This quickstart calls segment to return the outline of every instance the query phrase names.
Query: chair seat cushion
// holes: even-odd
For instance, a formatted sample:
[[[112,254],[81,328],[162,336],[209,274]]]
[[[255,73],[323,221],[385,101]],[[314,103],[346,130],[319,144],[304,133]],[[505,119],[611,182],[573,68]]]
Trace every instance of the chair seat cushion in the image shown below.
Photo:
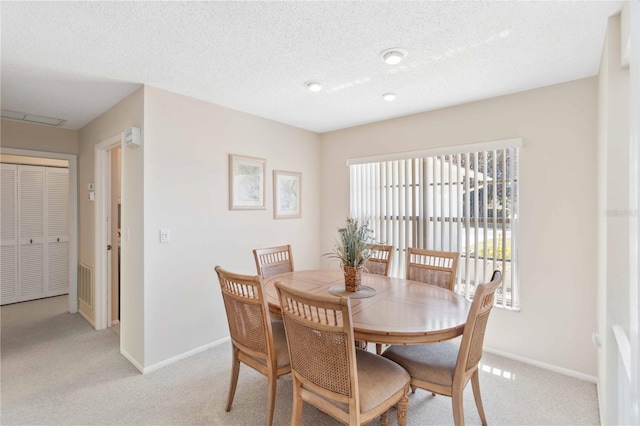
[[[290,364],[289,356],[285,332],[284,325],[283,321],[279,320],[271,322],[275,349],[276,355],[276,363],[278,368],[286,366]]]
[[[406,370],[398,365],[376,354],[357,349],[356,356],[361,413],[367,412],[377,407],[382,404],[402,388],[408,386],[410,377]]]
[[[430,383],[446,386],[452,386],[454,373],[458,356],[459,346],[451,342],[446,341],[436,343],[417,345],[393,345],[383,352],[383,356],[397,363],[407,370],[411,377],[420,380]]]
[[[277,368],[288,366],[290,363],[288,350],[285,333],[284,327],[284,323],[280,320],[272,320],[271,322],[274,345],[276,356],[276,362]],[[266,360],[260,358],[252,357],[254,359],[264,365],[266,365]]]

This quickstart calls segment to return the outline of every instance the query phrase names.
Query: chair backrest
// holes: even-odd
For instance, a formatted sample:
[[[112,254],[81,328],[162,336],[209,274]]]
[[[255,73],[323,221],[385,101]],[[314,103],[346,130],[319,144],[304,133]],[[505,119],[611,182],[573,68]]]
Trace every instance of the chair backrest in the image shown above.
[[[476,288],[474,298],[467,319],[462,338],[454,377],[460,375],[459,377],[464,377],[463,373],[465,374],[476,367],[481,358],[485,332],[490,312],[494,304],[494,299],[495,293],[502,281],[502,274],[500,270],[494,271],[490,282],[485,284],[479,284]]]
[[[439,286],[453,291],[454,289],[457,270],[457,266],[459,254],[455,252],[449,252],[428,250],[409,247],[407,250],[406,263],[406,278],[410,280],[422,282]]]
[[[355,345],[351,320],[351,307],[349,298],[332,296],[314,295],[296,290],[276,282],[288,345],[292,372],[303,385],[319,395],[349,405],[350,412],[359,413],[359,397],[358,393]]]
[[[294,271],[292,251],[290,245],[284,245],[275,247],[256,249],[253,250],[258,276],[259,274],[265,279],[277,274]]]
[[[275,353],[270,320],[266,301],[264,297],[262,280],[261,276],[250,276],[231,273],[216,265],[215,269],[218,275],[227,317],[231,338],[234,344],[241,350],[255,357],[275,362]]]
[[[388,276],[392,259],[393,251],[393,246],[389,245],[372,245],[372,255],[365,264],[366,272],[374,274]]]

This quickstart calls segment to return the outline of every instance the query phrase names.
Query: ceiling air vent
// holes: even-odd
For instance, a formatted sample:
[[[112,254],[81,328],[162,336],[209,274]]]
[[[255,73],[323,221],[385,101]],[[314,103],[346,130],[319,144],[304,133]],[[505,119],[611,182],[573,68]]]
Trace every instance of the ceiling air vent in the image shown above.
[[[61,119],[36,115],[2,109],[1,112],[1,117],[9,119],[23,121],[51,126],[58,127],[65,123],[67,120]]]

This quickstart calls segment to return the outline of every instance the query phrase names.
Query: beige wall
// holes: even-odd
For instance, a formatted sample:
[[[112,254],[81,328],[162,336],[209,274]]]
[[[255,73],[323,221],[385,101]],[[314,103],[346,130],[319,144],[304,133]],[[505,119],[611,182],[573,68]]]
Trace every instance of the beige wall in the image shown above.
[[[237,272],[255,274],[251,249],[258,247],[289,243],[293,245],[296,266],[305,269],[319,267],[319,195],[320,190],[319,135],[146,86],[80,130],[80,230],[81,262],[94,266],[95,204],[87,198],[87,185],[95,182],[95,145],[133,126],[143,128],[143,142],[140,148],[125,148],[122,152],[123,187],[122,210],[121,350],[140,367],[147,368],[207,345],[228,335],[228,328],[214,270],[217,263]],[[229,153],[257,156],[267,159],[266,211],[228,211],[228,157]],[[303,172],[302,219],[273,220],[271,182],[273,169]],[[171,243],[159,244],[160,228],[171,229]]]
[[[78,154],[78,132],[75,130],[71,130],[6,119],[1,119],[0,124],[0,145],[4,148],[10,148],[68,154]]]
[[[319,193],[320,189],[319,138],[317,134],[147,86],[145,92],[145,312],[146,353],[145,366],[153,365],[228,336],[228,328],[214,266],[219,265],[237,273],[256,274],[252,249],[290,243],[293,247],[295,266],[300,269],[318,268],[320,263],[319,232],[320,214]],[[266,210],[232,211],[228,210],[228,157],[230,153],[266,158]],[[273,220],[272,173],[273,169],[302,172],[302,219]],[[161,244],[158,237],[161,227],[171,231],[171,242]]]
[[[122,196],[122,219],[123,231],[129,230],[129,238],[122,239],[121,290],[121,350],[139,365],[143,365],[144,359],[144,230],[144,183],[143,179],[144,165],[144,142],[142,147],[125,149],[122,153],[122,173],[124,182]],[[80,130],[79,156],[80,252],[80,262],[95,267],[95,202],[88,199],[87,185],[95,182],[95,145],[119,135],[124,130],[131,127],[138,127],[144,130],[144,89],[141,88]]]
[[[520,258],[521,312],[493,309],[485,341],[486,347],[591,376],[596,376],[596,354],[590,338],[596,327],[596,188],[597,78],[589,78],[572,82],[329,133],[321,135],[322,159],[321,235],[323,253],[331,249],[335,231],[349,213],[349,175],[345,160],[350,158],[519,137],[525,142],[520,155]]]
[[[625,397],[617,394],[618,362],[617,344],[612,331],[614,325],[623,326],[628,336],[630,332],[629,302],[629,217],[623,213],[629,210],[629,186],[630,182],[629,155],[629,69],[621,67],[620,15],[609,18],[600,67],[599,79],[598,120],[599,125],[598,144],[598,250],[598,318],[598,332],[602,345],[598,354],[599,372],[598,394],[600,399],[601,417],[604,424],[624,424],[624,419],[618,418],[618,402]]]

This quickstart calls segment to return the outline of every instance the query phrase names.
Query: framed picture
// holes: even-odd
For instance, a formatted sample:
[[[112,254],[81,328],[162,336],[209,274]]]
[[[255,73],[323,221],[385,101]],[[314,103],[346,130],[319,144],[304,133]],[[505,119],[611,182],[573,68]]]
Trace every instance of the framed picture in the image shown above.
[[[230,210],[248,210],[265,209],[265,159],[256,158],[230,154],[229,159],[229,206]]]
[[[301,173],[281,171],[274,170],[273,174],[274,200],[274,219],[301,218]]]

